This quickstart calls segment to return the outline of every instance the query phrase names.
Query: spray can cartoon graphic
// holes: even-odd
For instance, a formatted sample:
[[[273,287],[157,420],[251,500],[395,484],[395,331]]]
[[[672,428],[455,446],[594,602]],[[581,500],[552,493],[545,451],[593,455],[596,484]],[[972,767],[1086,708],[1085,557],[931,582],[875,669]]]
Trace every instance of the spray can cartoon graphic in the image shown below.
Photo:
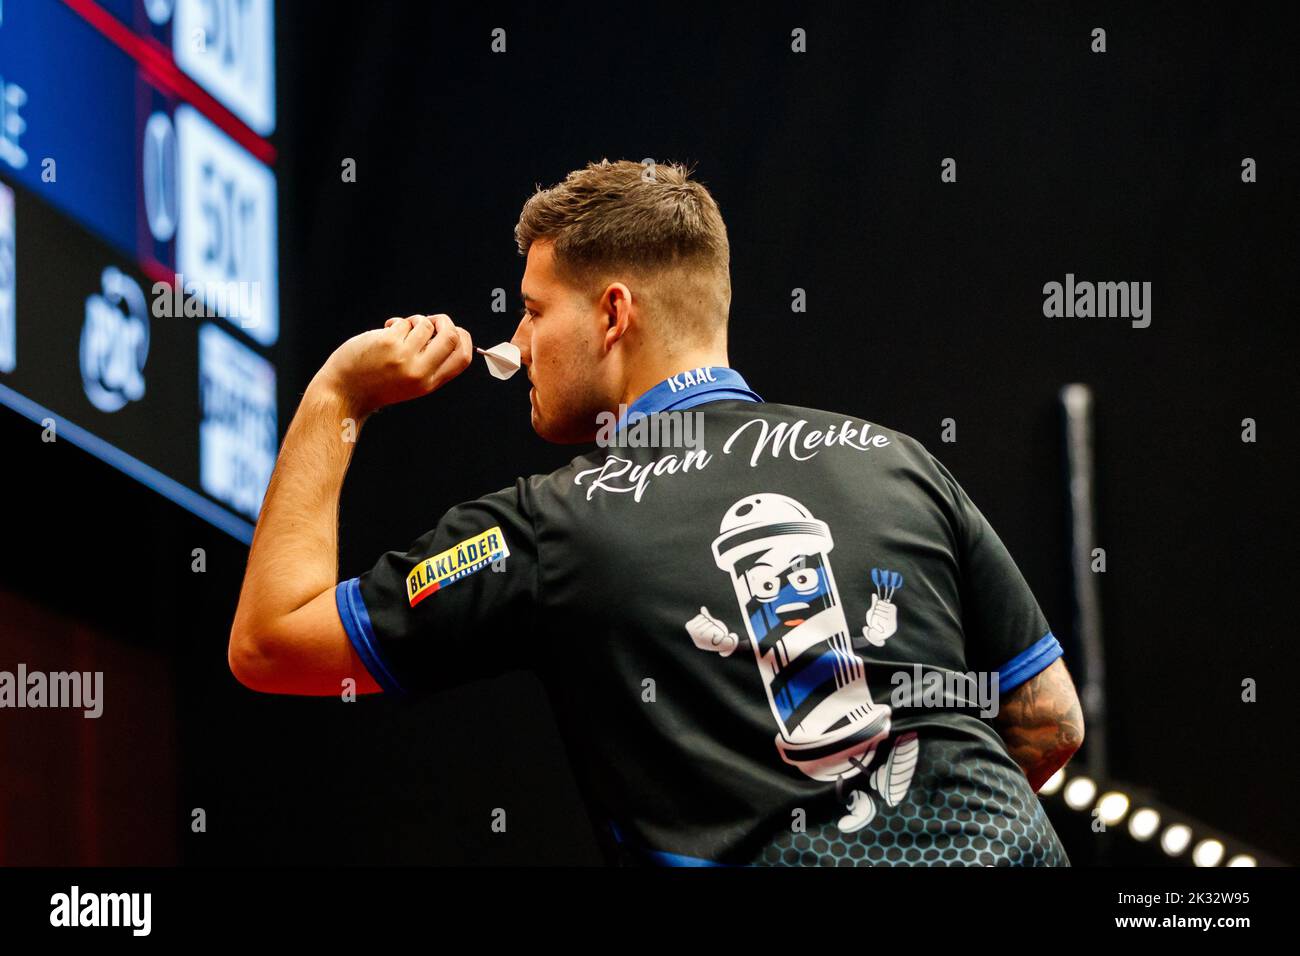
[[[717,565],[730,575],[778,728],[776,746],[783,759],[816,780],[831,781],[860,772],[874,745],[889,734],[891,709],[872,700],[861,658],[854,651],[828,557],[834,543],[828,527],[792,498],[767,492],[739,500],[727,511],[712,547]]]
[[[793,498],[772,492],[745,496],[727,510],[712,548],[716,564],[730,577],[778,731],[774,741],[781,758],[814,780],[835,782],[839,794],[845,781],[869,770],[878,745],[890,735],[891,708],[873,701],[866,679],[864,662],[854,650],[829,559],[834,543],[828,526]],[[869,780],[888,806],[896,805],[907,790],[917,758],[918,738],[912,733],[901,736]],[[740,641],[703,607],[685,627],[697,646],[729,657]],[[894,607],[877,593],[862,636],[879,647],[894,631]],[[866,826],[876,815],[875,803],[864,789],[851,790],[848,812],[837,825],[848,832]],[[895,588],[901,585],[901,575],[890,578]]]

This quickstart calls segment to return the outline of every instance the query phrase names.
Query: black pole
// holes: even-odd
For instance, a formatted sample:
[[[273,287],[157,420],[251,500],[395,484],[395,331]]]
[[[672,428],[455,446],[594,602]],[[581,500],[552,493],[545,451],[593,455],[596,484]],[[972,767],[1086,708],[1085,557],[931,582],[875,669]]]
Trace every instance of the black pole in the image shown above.
[[[1094,780],[1109,779],[1103,637],[1100,608],[1098,574],[1092,567],[1096,538],[1095,463],[1093,453],[1093,396],[1089,386],[1075,383],[1064,386],[1058,393],[1063,411],[1071,548],[1071,573],[1074,610],[1074,632],[1079,658],[1079,689],[1086,727],[1084,750],[1085,766]]]

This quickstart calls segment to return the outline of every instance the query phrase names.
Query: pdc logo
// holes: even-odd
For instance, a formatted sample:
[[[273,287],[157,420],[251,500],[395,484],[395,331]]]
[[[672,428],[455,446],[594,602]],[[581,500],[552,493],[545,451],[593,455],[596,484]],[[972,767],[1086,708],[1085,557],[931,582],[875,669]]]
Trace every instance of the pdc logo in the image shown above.
[[[92,404],[101,411],[114,413],[129,402],[139,400],[145,393],[144,368],[148,353],[150,333],[145,296],[137,283],[114,267],[104,269],[101,280],[102,292],[87,297],[80,346],[80,365],[85,393]]]

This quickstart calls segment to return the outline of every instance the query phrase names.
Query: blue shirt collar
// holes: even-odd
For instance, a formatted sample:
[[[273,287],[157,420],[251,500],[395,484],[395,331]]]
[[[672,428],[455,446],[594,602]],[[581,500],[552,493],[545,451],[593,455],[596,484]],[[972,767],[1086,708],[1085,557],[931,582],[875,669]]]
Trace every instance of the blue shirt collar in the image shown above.
[[[673,410],[683,410],[707,403],[724,400],[737,400],[762,403],[762,398],[750,389],[743,377],[732,368],[720,366],[709,366],[685,370],[669,377],[642,394],[626,409],[626,416],[620,416],[617,428],[621,428],[631,417]]]

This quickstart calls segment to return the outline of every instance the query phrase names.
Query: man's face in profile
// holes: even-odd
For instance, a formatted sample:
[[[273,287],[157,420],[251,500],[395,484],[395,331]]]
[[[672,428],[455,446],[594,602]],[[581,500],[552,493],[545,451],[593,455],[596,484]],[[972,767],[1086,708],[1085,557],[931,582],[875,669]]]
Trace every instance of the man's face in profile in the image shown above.
[[[599,307],[599,297],[577,290],[556,274],[552,243],[539,241],[530,245],[521,290],[525,311],[511,342],[517,346],[533,387],[530,392],[531,420],[534,430],[545,440],[565,444],[594,441],[598,412],[613,410],[617,400],[608,398],[602,379],[603,334],[608,322]]]

